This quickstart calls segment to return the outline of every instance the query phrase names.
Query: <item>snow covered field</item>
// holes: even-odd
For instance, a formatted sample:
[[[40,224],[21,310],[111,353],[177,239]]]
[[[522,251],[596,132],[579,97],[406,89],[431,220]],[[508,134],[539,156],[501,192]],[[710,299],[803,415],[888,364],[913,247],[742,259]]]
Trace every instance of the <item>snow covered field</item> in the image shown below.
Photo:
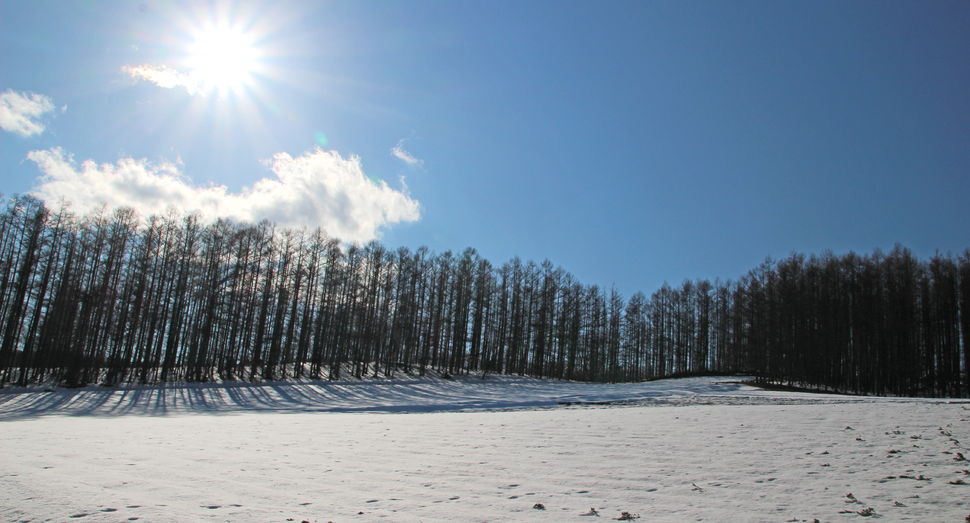
[[[606,521],[639,514],[639,521],[862,521],[876,517],[885,521],[964,522],[970,511],[970,455],[970,403],[915,399],[871,398],[764,391],[718,378],[694,378],[638,384],[599,385],[493,376],[450,380],[419,378],[390,382],[223,385],[41,392],[0,391],[0,521],[110,521],[353,522]]]

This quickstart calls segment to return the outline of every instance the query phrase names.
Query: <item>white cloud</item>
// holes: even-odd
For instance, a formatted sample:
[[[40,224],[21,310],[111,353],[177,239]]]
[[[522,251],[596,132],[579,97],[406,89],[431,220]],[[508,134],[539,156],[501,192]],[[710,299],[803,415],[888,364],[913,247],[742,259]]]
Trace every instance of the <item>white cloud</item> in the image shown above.
[[[420,204],[404,191],[393,190],[384,182],[375,185],[364,173],[358,157],[343,158],[336,152],[317,149],[295,158],[285,153],[276,154],[268,164],[277,179],[264,178],[237,194],[228,193],[225,186],[197,187],[183,179],[176,165],[169,163],[152,164],[144,160],[122,159],[113,164],[97,164],[89,160],[77,165],[71,156],[59,148],[32,151],[27,155],[43,173],[34,194],[50,203],[65,198],[84,211],[103,202],[110,207],[129,205],[145,215],[164,212],[172,204],[186,212],[201,211],[207,219],[226,217],[252,222],[269,219],[284,227],[319,226],[340,240],[365,242],[378,236],[381,228],[401,222],[415,221],[420,218]]]
[[[198,89],[201,82],[195,75],[180,72],[163,66],[142,65],[140,66],[126,66],[122,67],[122,71],[135,79],[143,79],[164,88],[185,87],[190,95],[195,93]]]
[[[411,153],[403,149],[403,144],[405,140],[401,139],[396,146],[391,149],[392,155],[402,160],[412,166],[419,166],[423,164],[423,160],[415,158]]]
[[[0,94],[0,126],[3,130],[19,134],[23,136],[29,136],[35,134],[39,134],[45,130],[45,126],[36,120],[39,116],[54,109],[54,105],[49,97],[33,93],[18,93],[9,89]]]

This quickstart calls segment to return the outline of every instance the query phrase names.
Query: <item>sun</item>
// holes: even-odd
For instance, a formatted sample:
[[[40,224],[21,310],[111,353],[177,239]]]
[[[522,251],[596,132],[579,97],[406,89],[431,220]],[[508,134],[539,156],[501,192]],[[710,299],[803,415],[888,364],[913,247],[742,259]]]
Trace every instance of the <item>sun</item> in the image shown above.
[[[198,32],[189,48],[188,66],[192,69],[190,73],[201,86],[222,91],[227,90],[237,90],[243,87],[250,81],[257,64],[256,55],[252,39],[241,30],[228,27],[210,27]]]

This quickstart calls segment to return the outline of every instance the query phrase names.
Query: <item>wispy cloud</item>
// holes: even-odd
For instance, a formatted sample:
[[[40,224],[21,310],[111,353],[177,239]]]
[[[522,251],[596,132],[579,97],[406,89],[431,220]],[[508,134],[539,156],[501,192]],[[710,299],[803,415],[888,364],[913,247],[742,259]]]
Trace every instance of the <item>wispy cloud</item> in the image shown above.
[[[420,203],[409,196],[406,187],[396,191],[385,183],[375,184],[363,173],[359,157],[343,158],[336,152],[317,149],[295,158],[285,153],[276,154],[267,164],[277,178],[264,178],[237,194],[229,193],[225,186],[194,186],[183,178],[177,166],[170,163],[151,164],[145,160],[122,159],[113,164],[97,164],[89,160],[78,165],[69,154],[59,148],[31,151],[27,156],[44,172],[33,194],[49,202],[65,199],[84,210],[105,202],[110,207],[129,205],[145,215],[164,212],[172,204],[186,212],[201,211],[206,218],[226,217],[244,221],[270,220],[287,227],[320,226],[330,234],[343,240],[365,242],[377,237],[382,228],[401,222],[417,221],[420,217]]]
[[[0,94],[0,129],[25,136],[42,133],[45,129],[44,125],[37,120],[41,115],[54,109],[54,105],[49,97],[34,93],[18,93],[10,89]]]
[[[146,80],[160,87],[167,88],[184,87],[190,95],[194,94],[198,91],[200,83],[200,79],[195,75],[182,72],[162,66],[147,65],[131,66],[127,66],[122,67],[122,72],[137,80],[139,79]]]
[[[396,146],[391,149],[392,155],[402,160],[412,166],[418,166],[423,165],[423,160],[415,158],[414,156],[403,148],[403,144],[406,139],[401,139]]]

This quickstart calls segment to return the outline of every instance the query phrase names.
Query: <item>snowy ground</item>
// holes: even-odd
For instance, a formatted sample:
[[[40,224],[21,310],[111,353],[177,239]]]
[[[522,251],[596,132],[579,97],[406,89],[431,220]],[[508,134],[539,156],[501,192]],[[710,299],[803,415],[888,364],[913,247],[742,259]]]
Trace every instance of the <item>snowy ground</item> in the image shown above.
[[[41,392],[0,391],[0,521],[116,521],[349,522],[610,521],[625,511],[642,517],[637,521],[863,521],[870,519],[963,523],[970,513],[970,462],[961,460],[970,442],[970,403],[768,392],[716,378],[695,378],[639,384],[597,385],[493,376],[452,380],[414,379],[390,382],[272,384],[257,386],[223,385]]]

